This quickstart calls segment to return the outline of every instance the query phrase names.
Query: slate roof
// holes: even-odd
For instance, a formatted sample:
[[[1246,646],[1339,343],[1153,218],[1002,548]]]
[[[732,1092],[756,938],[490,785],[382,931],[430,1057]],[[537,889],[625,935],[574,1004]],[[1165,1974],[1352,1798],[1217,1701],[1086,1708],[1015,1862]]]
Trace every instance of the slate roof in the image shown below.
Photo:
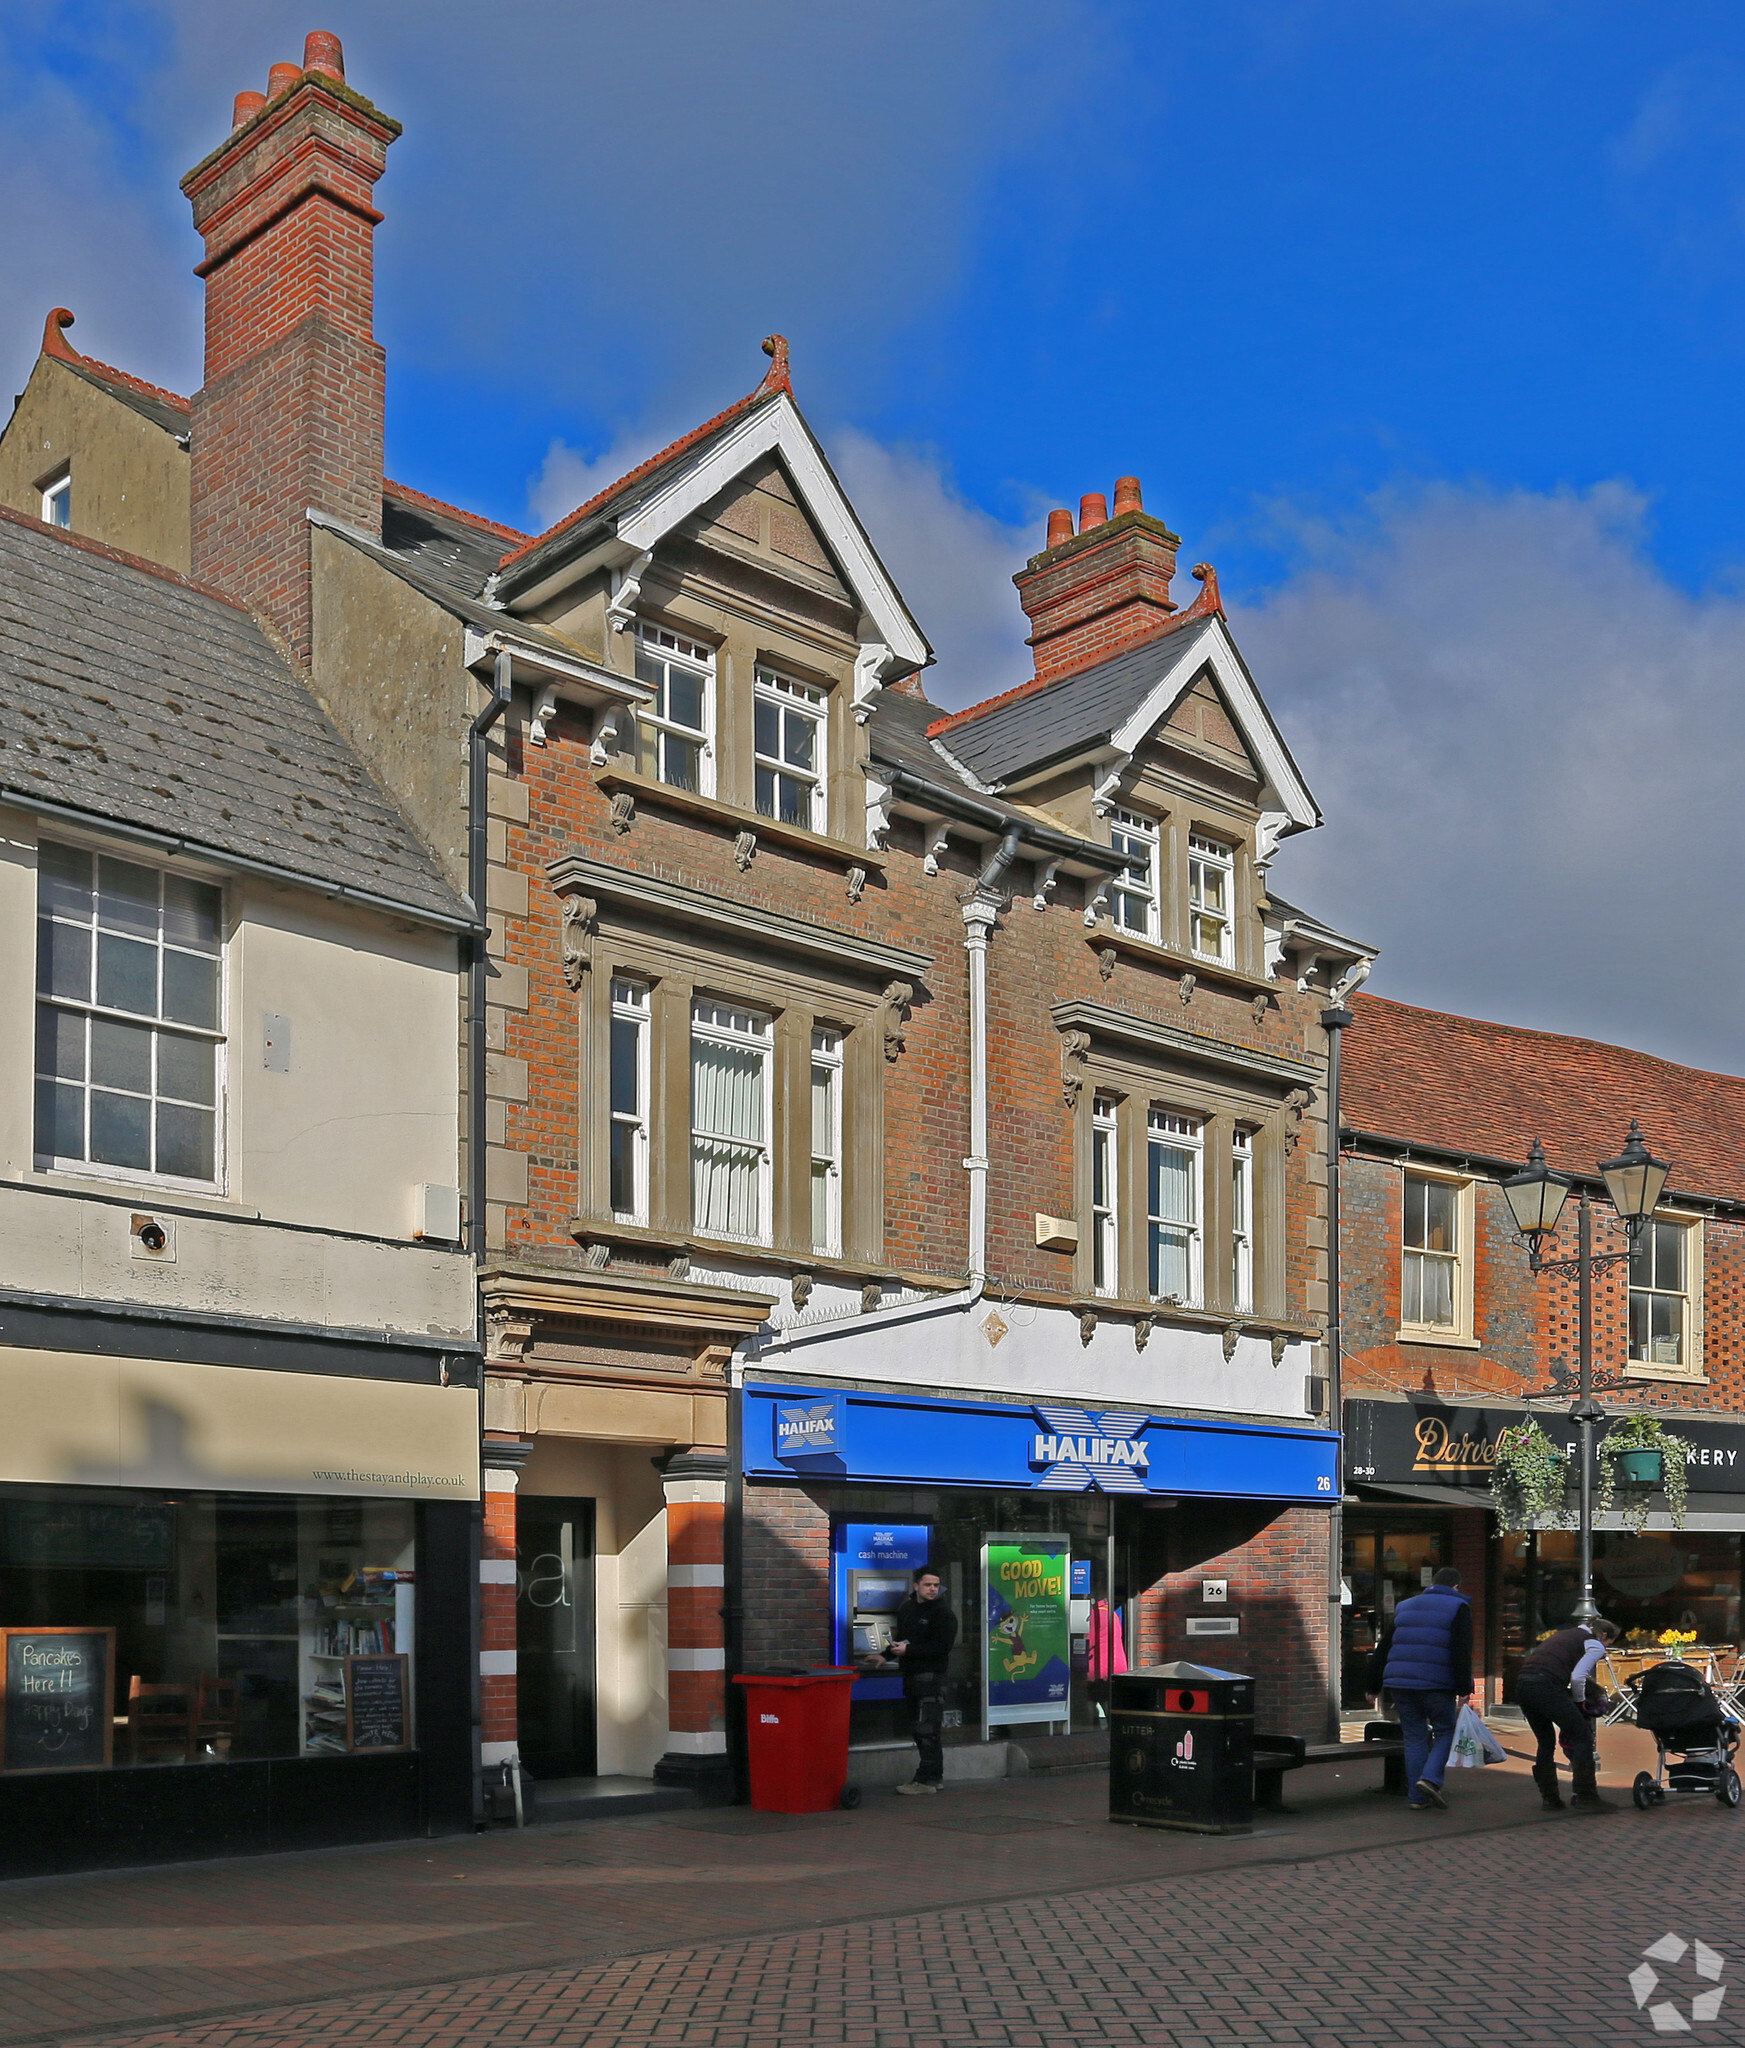
[[[501,558],[506,542],[517,543],[527,538],[518,531],[474,516],[398,484],[386,483],[383,498],[382,541],[384,549],[417,566],[438,581],[470,596],[478,597]]]
[[[190,402],[177,394],[153,386],[91,358],[66,354],[57,357],[69,371],[117,399],[165,431],[180,439],[186,439],[190,429]]]
[[[470,925],[470,916],[391,799],[380,789],[251,614],[185,579],[0,507],[0,792],[159,834],[224,861],[267,868],[322,890],[365,897],[442,925]]]
[[[1361,993],[1351,1000],[1356,1025],[1344,1034],[1341,1121],[1352,1130],[1487,1160],[1522,1161],[1536,1135],[1555,1169],[1592,1177],[1598,1162],[1618,1154],[1633,1116],[1639,1118],[1651,1151],[1672,1163],[1670,1191],[1730,1201],[1745,1199],[1745,1078],[1691,1069],[1630,1048],[1426,1010]]]
[[[1211,638],[1212,621],[1202,618],[1184,636],[1156,635],[1102,663],[1038,688],[1024,687],[953,718],[936,720],[935,737],[980,780],[995,786],[1014,774],[1062,757],[1110,735],[1138,710],[1169,666]]]

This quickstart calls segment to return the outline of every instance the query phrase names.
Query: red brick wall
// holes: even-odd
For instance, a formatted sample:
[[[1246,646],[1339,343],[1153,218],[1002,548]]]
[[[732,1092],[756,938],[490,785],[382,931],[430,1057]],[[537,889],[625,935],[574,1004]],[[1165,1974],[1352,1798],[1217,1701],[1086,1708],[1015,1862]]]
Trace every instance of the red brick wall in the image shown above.
[[[480,1588],[481,1650],[514,1652],[517,1648],[516,1589],[514,1584],[483,1584]],[[486,1488],[483,1497],[482,1559],[515,1561],[517,1550],[517,1493]],[[481,1739],[486,1743],[516,1740],[518,1723],[516,1676],[483,1676]]]
[[[742,1655],[745,1668],[754,1670],[775,1664],[828,1662],[832,1654],[830,1603],[830,1519],[825,1495],[797,1486],[766,1486],[746,1483],[742,1540]]]

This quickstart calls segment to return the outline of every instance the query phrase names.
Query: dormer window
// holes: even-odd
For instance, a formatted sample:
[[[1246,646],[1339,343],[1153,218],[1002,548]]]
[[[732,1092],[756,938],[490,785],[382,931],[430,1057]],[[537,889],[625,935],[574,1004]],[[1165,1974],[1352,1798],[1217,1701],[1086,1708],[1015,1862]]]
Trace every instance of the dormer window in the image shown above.
[[[72,492],[70,470],[64,470],[42,486],[41,505],[41,518],[45,523],[64,529],[70,529]]]
[[[1196,832],[1189,837],[1189,906],[1191,950],[1197,957],[1229,966],[1233,958],[1233,929],[1231,911],[1233,896],[1234,848]]]
[[[705,794],[713,794],[714,766],[712,737],[715,668],[712,650],[672,632],[646,624],[637,628],[636,677],[652,691],[652,701],[638,711],[640,770],[645,774],[680,789]]]
[[[1111,914],[1117,926],[1150,940],[1160,937],[1159,878],[1159,827],[1157,819],[1120,808],[1112,813],[1111,848],[1126,858],[1127,866],[1110,884]]]
[[[828,693],[761,666],[755,676],[754,699],[755,808],[766,817],[821,833],[825,828],[824,764],[827,758]]]

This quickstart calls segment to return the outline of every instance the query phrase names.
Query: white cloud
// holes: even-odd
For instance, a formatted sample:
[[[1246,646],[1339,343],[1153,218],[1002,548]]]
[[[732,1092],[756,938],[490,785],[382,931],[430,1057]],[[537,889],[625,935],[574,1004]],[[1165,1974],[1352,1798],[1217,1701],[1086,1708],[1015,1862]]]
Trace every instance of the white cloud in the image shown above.
[[[543,532],[669,443],[675,436],[658,437],[626,433],[598,456],[590,457],[559,438],[549,445],[541,467],[528,484],[528,507],[533,532]]]
[[[1378,499],[1358,525],[1304,531],[1305,567],[1256,612],[1239,612],[1233,626],[1330,822],[1287,848],[1277,871],[1280,890],[1384,948],[1373,987],[1411,1002],[1625,1043],[1709,1068],[1745,1068],[1736,842],[1745,718],[1745,603],[1728,594],[1687,595],[1660,575],[1645,551],[1646,505],[1625,485],[1554,495],[1440,487]]]

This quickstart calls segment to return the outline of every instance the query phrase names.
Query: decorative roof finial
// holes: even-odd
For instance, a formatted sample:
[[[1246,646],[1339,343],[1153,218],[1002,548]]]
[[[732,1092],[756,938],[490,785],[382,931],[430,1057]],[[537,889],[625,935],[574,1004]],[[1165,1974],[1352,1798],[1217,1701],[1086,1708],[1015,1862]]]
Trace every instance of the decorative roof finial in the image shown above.
[[[760,392],[786,391],[791,395],[792,391],[789,363],[789,345],[785,336],[778,334],[766,336],[762,343],[763,352],[771,358],[771,365],[759,388]]]
[[[1184,616],[1224,616],[1216,569],[1211,564],[1201,563],[1193,567],[1191,574],[1202,584],[1202,588]]]
[[[61,330],[74,324],[75,317],[72,311],[64,307],[56,307],[50,311],[46,318],[41,348],[43,353],[67,360],[78,360],[78,354],[64,338]]]

